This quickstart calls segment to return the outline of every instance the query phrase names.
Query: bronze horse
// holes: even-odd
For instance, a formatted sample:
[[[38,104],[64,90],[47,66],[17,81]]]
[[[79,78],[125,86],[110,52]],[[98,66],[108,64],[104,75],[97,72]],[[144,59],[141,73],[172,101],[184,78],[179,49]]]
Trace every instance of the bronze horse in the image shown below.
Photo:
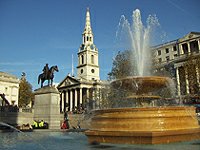
[[[47,76],[43,73],[38,76],[38,83],[39,85],[41,79],[41,89],[43,86],[43,84],[45,80],[48,80],[48,86],[50,86],[51,85],[52,87],[54,75],[54,71],[58,71],[57,72],[59,71],[57,65],[56,66],[52,66],[47,73]]]

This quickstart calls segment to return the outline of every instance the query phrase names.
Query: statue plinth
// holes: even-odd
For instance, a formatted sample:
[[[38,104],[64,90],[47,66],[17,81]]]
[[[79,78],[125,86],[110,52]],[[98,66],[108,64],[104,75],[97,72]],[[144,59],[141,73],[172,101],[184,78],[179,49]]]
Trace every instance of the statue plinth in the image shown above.
[[[59,91],[54,87],[45,86],[45,87],[37,89],[34,93],[35,95],[34,113],[34,120],[43,120],[49,124],[49,129],[60,129],[60,122],[61,118],[60,113],[60,100]]]

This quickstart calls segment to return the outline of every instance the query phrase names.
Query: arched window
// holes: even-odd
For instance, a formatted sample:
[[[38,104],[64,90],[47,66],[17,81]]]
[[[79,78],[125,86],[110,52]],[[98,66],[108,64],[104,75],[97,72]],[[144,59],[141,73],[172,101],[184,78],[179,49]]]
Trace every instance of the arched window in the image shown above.
[[[81,64],[84,64],[84,55],[81,55]]]
[[[91,55],[91,63],[94,64],[94,55]]]
[[[87,35],[87,41],[89,41],[89,37]]]

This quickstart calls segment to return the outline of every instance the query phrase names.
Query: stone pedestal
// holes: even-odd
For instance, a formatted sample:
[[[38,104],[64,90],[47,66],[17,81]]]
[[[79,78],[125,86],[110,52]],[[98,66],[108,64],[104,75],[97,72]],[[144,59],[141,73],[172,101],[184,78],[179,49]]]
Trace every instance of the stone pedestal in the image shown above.
[[[43,120],[49,124],[49,129],[60,129],[60,107],[60,99],[59,92],[55,87],[51,87],[47,86],[48,87],[45,87],[35,90],[34,94],[35,94],[34,114],[34,120]]]

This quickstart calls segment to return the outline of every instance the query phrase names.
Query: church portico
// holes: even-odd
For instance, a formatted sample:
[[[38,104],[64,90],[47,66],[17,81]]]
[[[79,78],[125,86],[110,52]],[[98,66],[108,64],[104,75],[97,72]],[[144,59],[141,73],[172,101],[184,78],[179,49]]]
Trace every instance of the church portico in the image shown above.
[[[79,112],[84,111],[89,108],[87,107],[94,108],[95,105],[94,104],[95,91],[98,89],[94,88],[92,84],[90,86],[89,84],[81,87],[80,85],[75,87],[70,88],[66,87],[63,87],[63,90],[60,90],[60,112],[67,112],[65,111],[76,112],[76,111]]]

